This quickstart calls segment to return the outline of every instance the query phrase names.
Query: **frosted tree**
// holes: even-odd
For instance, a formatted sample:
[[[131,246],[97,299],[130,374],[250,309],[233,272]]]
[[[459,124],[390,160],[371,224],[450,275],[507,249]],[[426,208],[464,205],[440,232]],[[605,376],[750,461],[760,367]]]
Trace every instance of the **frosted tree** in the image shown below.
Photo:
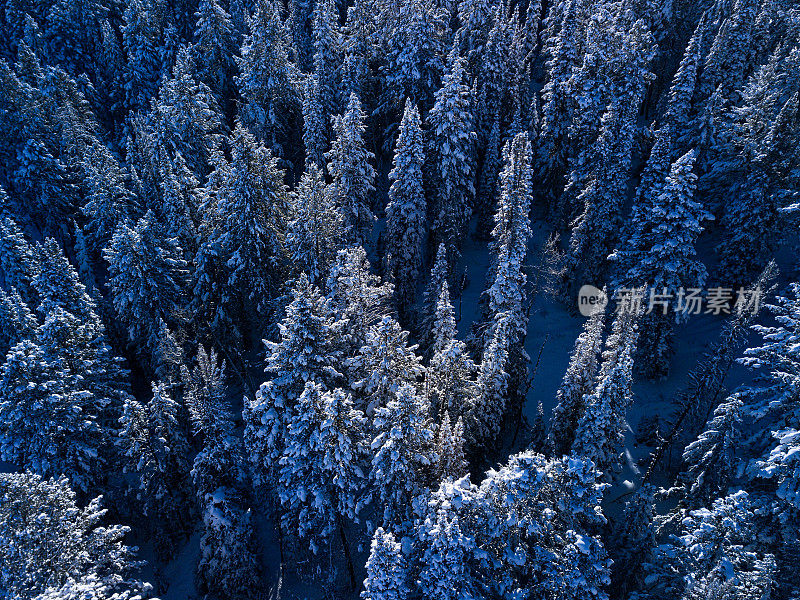
[[[381,519],[384,526],[393,526],[406,531],[411,524],[414,504],[418,502],[438,459],[433,452],[434,432],[429,413],[429,407],[423,398],[419,396],[411,385],[405,384],[399,388],[395,398],[375,411],[374,426],[375,436],[371,444],[373,451],[372,468],[370,477],[379,505],[383,509]]]
[[[475,401],[468,415],[466,436],[471,450],[484,446],[490,446],[500,433],[508,401],[508,365],[510,346],[508,314],[499,314],[480,363],[476,385],[477,389]]]
[[[425,161],[425,147],[419,112],[416,106],[407,99],[394,154],[392,169],[388,175],[391,182],[386,209],[386,230],[388,271],[395,285],[396,296],[401,315],[407,315],[415,301],[417,279],[421,263],[426,225],[426,203],[423,172]]]
[[[450,417],[449,412],[445,412],[443,417],[436,430],[434,445],[436,454],[438,458],[435,481],[441,481],[447,478],[455,480],[460,478],[467,473],[468,465],[465,455],[464,423],[462,417],[453,422]]]
[[[123,47],[126,56],[125,71],[123,75],[125,95],[124,102],[127,111],[138,111],[147,107],[150,99],[155,95],[159,78],[163,64],[160,49],[163,42],[165,5],[159,0],[132,0],[127,3],[123,17],[122,35]]]
[[[365,461],[367,454],[365,435],[365,418],[362,412],[354,408],[352,398],[340,388],[326,393],[320,384],[308,382],[298,400],[289,425],[285,451],[279,461],[279,496],[285,509],[282,519],[284,527],[296,533],[316,554],[333,533],[339,534],[351,577],[351,584],[355,586],[354,569],[345,530],[345,520],[355,520],[362,504],[366,478]]]
[[[434,600],[453,600],[478,597],[477,584],[473,579],[469,563],[470,555],[474,548],[474,540],[462,532],[457,515],[449,514],[445,508],[440,508],[435,517],[429,516],[425,526],[425,547],[421,561],[422,567],[419,577],[419,586],[426,598]]]
[[[288,36],[274,0],[257,0],[254,14],[248,17],[249,34],[245,36],[241,50],[241,57],[236,58],[240,74],[234,78],[245,104],[240,109],[243,123],[264,141],[269,148],[280,154],[291,124],[299,107],[299,98],[293,85],[288,54],[289,50]]]
[[[231,95],[236,64],[235,57],[238,51],[236,31],[230,15],[217,0],[201,0],[196,15],[196,21],[192,51],[199,79],[207,84],[220,103],[224,103]]]
[[[476,390],[475,375],[478,369],[470,357],[464,342],[456,339],[451,339],[433,352],[426,374],[425,388],[434,410],[440,414],[447,412],[455,419],[467,414],[475,400]]]
[[[434,331],[439,314],[438,306],[443,286],[448,285],[449,277],[449,271],[446,244],[439,244],[423,298],[419,328],[420,332],[420,337],[429,349],[434,342]]]
[[[266,370],[273,378],[261,385],[254,399],[248,399],[243,412],[246,451],[255,471],[254,476],[258,483],[266,482],[284,449],[284,443],[296,403],[308,382],[318,382],[330,389],[343,377],[337,370],[341,365],[342,357],[338,341],[345,323],[333,316],[329,303],[309,281],[305,275],[301,276],[292,290],[292,300],[286,309],[286,315],[280,325],[280,342],[266,342]]]
[[[4,217],[0,222],[0,270],[6,290],[15,287],[24,299],[30,303],[36,301],[35,292],[32,286],[32,279],[37,273],[38,269],[36,255],[33,248],[26,238],[16,221],[10,217]]]
[[[441,283],[431,334],[431,342],[430,353],[433,355],[443,351],[450,343],[456,339],[458,333],[457,328],[453,305],[450,300],[449,286],[445,278]]]
[[[585,409],[579,420],[575,438],[571,450],[572,454],[591,460],[607,479],[620,467],[620,455],[624,446],[626,423],[626,412],[632,401],[633,356],[636,348],[638,329],[635,314],[627,312],[618,314],[606,343],[596,386],[594,390],[585,400]]]
[[[290,196],[274,155],[241,126],[237,126],[230,140],[231,160],[221,159],[209,179],[203,208],[204,220],[201,226],[202,243],[196,259],[199,273],[195,293],[196,306],[207,320],[208,326],[212,331],[238,337],[243,326],[254,326],[253,320],[266,315],[271,301],[277,296],[285,257],[283,244],[290,208]]]
[[[360,595],[363,600],[404,600],[408,595],[408,577],[406,561],[399,543],[391,532],[378,527],[373,536],[369,557],[366,564],[366,579],[364,583],[364,589]]]
[[[313,42],[314,54],[313,61],[315,78],[319,87],[319,96],[323,115],[328,116],[338,114],[340,104],[338,94],[339,89],[338,82],[340,76],[341,54],[341,40],[338,23],[338,12],[337,3],[333,0],[316,0],[313,5]]]
[[[476,235],[481,239],[490,239],[495,209],[495,201],[499,172],[501,168],[501,147],[502,143],[500,131],[500,121],[499,116],[495,116],[487,141],[480,172],[478,188],[475,200],[477,219]]]
[[[576,435],[578,423],[585,409],[585,398],[594,391],[598,367],[598,359],[602,344],[602,339],[605,322],[605,310],[592,315],[586,323],[582,332],[576,341],[569,364],[556,395],[557,404],[553,410],[549,426],[547,443],[550,453],[556,458],[569,453]]]
[[[448,69],[441,88],[435,93],[435,102],[427,117],[429,136],[426,154],[430,176],[432,195],[430,201],[431,232],[433,244],[446,244],[450,252],[457,252],[460,248],[466,230],[474,193],[474,122],[469,88],[465,82],[465,61],[454,48],[450,55]],[[448,257],[449,265],[455,265],[455,255]]]
[[[175,239],[169,237],[152,212],[148,211],[135,225],[121,222],[103,256],[109,262],[109,280],[114,306],[121,319],[127,326],[130,340],[146,350],[145,354],[153,352],[158,345],[160,333],[159,322],[178,324],[185,320],[184,308],[188,302],[189,278],[188,266],[183,257],[183,252]]]
[[[0,356],[4,357],[11,348],[23,340],[34,337],[38,324],[35,315],[14,287],[8,293],[0,289]]]
[[[340,250],[330,271],[327,282],[328,297],[331,303],[331,308],[339,318],[347,321],[344,339],[353,354],[366,343],[367,333],[372,326],[382,320],[389,312],[389,302],[393,292],[392,284],[384,284],[372,271],[364,249],[360,245]]]
[[[429,3],[418,0],[403,0],[396,6],[397,15],[393,18],[386,35],[386,48],[385,83],[388,94],[387,103],[398,111],[405,100],[421,107],[424,112],[431,108],[434,91],[439,87],[444,69],[442,58],[445,48],[447,22],[439,12]]]
[[[685,502],[691,508],[707,506],[715,499],[725,494],[734,477],[736,465],[734,455],[738,442],[741,425],[742,400],[738,395],[734,394],[721,403],[715,410],[714,414],[699,437],[685,448],[683,458],[687,465]]]
[[[157,551],[163,556],[170,556],[185,529],[191,503],[186,492],[189,488],[189,447],[179,422],[181,408],[179,403],[172,399],[164,383],[153,383],[153,396],[146,406],[131,398],[125,405],[121,420],[120,441],[126,464],[126,471],[134,474],[138,480],[133,492],[153,533]]]
[[[639,215],[640,220],[633,227],[633,234],[620,249],[609,257],[617,263],[621,274],[618,281],[622,286],[637,287],[647,285],[652,297],[677,298],[681,289],[700,288],[706,281],[706,268],[697,257],[695,247],[697,239],[702,231],[702,220],[713,218],[694,197],[696,177],[693,172],[696,151],[692,150],[676,160],[658,197],[650,200],[651,205],[648,211]],[[665,307],[649,313],[645,318],[647,325],[644,329],[639,351],[647,364],[645,372],[650,378],[661,378],[668,372],[672,348],[673,328]],[[673,306],[674,320],[679,322],[687,317],[676,302]]]
[[[306,165],[312,163],[320,169],[324,169],[326,165],[325,154],[328,148],[330,135],[320,93],[320,87],[316,75],[310,73],[305,80],[302,109],[303,115],[303,140],[306,157]]]
[[[366,147],[364,139],[364,122],[365,116],[358,97],[354,92],[350,97],[345,113],[334,118],[333,126],[335,135],[330,151],[325,154],[328,161],[328,171],[332,179],[332,188],[337,204],[343,215],[349,230],[349,236],[358,243],[367,240],[374,217],[371,208],[374,189],[375,170],[372,164],[374,156]]]
[[[309,163],[294,192],[293,199],[294,208],[286,234],[286,248],[289,254],[289,261],[297,270],[306,274],[311,282],[320,285],[326,281],[336,259],[338,251],[343,243],[343,219],[336,206],[330,188],[326,186],[322,172],[315,164]]]
[[[401,328],[397,321],[389,316],[385,316],[368,330],[364,344],[357,354],[345,361],[352,387],[359,404],[368,415],[372,416],[377,408],[386,405],[391,399],[396,399],[401,387],[408,384],[416,390],[425,371],[417,352],[417,346],[408,344],[409,333]]]
[[[130,528],[120,525],[102,525],[107,511],[101,508],[101,496],[92,500],[84,507],[79,507],[75,494],[66,478],[44,478],[36,473],[0,474],[0,555],[4,568],[0,589],[11,597],[29,600],[36,598],[51,600],[70,598],[107,598],[116,596],[122,599],[131,600],[147,596],[151,586],[135,579],[132,574],[143,564],[135,559],[136,548],[125,545],[123,541]],[[95,592],[90,595],[76,592],[88,588]]]
[[[656,544],[654,520],[654,487],[644,483],[625,504],[622,517],[614,528],[609,543],[609,552],[613,560],[611,587],[612,593],[624,594],[629,591],[639,589],[642,584],[642,564],[651,559],[653,550]]]

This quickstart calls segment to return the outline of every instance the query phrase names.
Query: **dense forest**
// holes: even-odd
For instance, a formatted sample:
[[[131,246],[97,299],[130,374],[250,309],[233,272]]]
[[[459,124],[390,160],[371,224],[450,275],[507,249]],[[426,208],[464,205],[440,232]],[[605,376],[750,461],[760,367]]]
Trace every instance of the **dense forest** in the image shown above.
[[[0,598],[19,600],[416,600],[800,600],[800,7],[795,0],[0,0],[0,367]]]

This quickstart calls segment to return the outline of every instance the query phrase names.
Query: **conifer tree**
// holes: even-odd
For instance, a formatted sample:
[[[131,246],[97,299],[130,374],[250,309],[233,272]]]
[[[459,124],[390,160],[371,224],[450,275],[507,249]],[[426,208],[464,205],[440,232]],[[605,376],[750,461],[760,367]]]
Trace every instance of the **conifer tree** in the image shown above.
[[[447,247],[443,244],[439,244],[423,298],[419,328],[421,330],[420,337],[429,349],[434,342],[434,332],[439,314],[438,306],[443,286],[448,285],[449,271],[447,259]],[[448,288],[448,301],[449,299],[449,286]]]
[[[243,123],[275,153],[281,155],[292,122],[299,107],[299,100],[291,79],[291,69],[288,56],[289,40],[274,0],[257,0],[254,14],[248,17],[247,23],[249,32],[244,38],[241,50],[241,57],[235,58],[240,72],[234,79],[244,103],[240,110]]]
[[[308,382],[320,383],[330,390],[343,376],[336,370],[341,367],[342,358],[338,339],[345,324],[333,316],[329,301],[322,297],[318,289],[310,284],[306,276],[301,275],[291,292],[292,300],[286,309],[286,315],[280,325],[280,342],[266,342],[266,371],[274,377],[261,385],[254,399],[247,402],[244,411],[246,452],[253,466],[256,483],[264,483],[269,479],[276,462],[282,454],[287,433],[298,400]]]
[[[235,57],[238,51],[237,35],[230,15],[217,0],[200,0],[196,21],[192,50],[199,80],[207,84],[222,106],[232,94],[233,80],[236,67]]]
[[[125,92],[124,104],[127,111],[134,112],[147,108],[151,98],[155,96],[162,66],[162,59],[160,49],[164,40],[164,16],[166,7],[161,0],[130,0],[126,5],[123,17],[122,38],[126,57],[123,88]]]
[[[374,216],[372,212],[372,193],[374,189],[375,170],[372,164],[374,156],[366,147],[364,140],[364,122],[365,116],[358,97],[354,92],[350,97],[345,114],[335,117],[333,126],[335,135],[331,148],[325,155],[328,161],[328,171],[332,179],[332,189],[338,206],[349,229],[348,234],[352,240],[361,243],[368,239]]]
[[[371,444],[373,451],[372,468],[370,476],[379,504],[382,508],[382,523],[384,527],[391,525],[405,531],[410,527],[415,503],[419,502],[438,459],[433,452],[434,432],[429,413],[429,407],[423,398],[419,396],[410,384],[402,384],[393,399],[375,411],[374,426],[375,436]]]
[[[394,153],[393,166],[388,178],[392,181],[388,195],[389,201],[386,207],[386,227],[388,271],[395,285],[396,296],[401,315],[407,316],[414,302],[418,274],[421,265],[426,223],[426,206],[423,171],[425,160],[424,142],[419,113],[416,107],[407,99]]]
[[[557,403],[553,410],[550,422],[547,442],[550,453],[556,458],[569,453],[577,432],[578,423],[585,409],[585,398],[593,392],[598,366],[598,357],[602,344],[602,338],[605,321],[605,311],[600,311],[590,317],[575,343],[569,365],[556,395]]]
[[[313,19],[314,75],[319,87],[319,96],[323,115],[334,115],[339,113],[340,102],[338,95],[339,87],[337,82],[340,76],[341,54],[341,41],[338,23],[338,9],[334,0],[315,0],[313,7]]]
[[[335,204],[330,188],[326,186],[322,172],[315,164],[309,162],[293,195],[294,207],[292,219],[289,221],[286,236],[286,247],[289,253],[289,261],[297,271],[304,272],[312,283],[320,285],[326,282],[337,256],[338,251],[343,243],[343,220]]]
[[[432,242],[437,245],[445,244],[451,252],[458,252],[465,235],[474,195],[474,123],[470,90],[465,81],[465,61],[454,47],[448,60],[448,69],[441,88],[435,93],[435,102],[427,117],[429,136],[426,154],[430,176],[430,184],[432,196],[429,200]],[[456,256],[448,256],[449,265],[454,266]]]
[[[628,590],[640,589],[642,582],[642,566],[644,562],[651,560],[653,550],[656,544],[654,521],[655,503],[653,486],[645,484],[634,493],[630,500],[625,503],[623,515],[612,534],[608,549],[614,562],[612,566],[611,590],[624,595]]]
[[[4,357],[11,348],[23,340],[32,338],[35,334],[38,323],[35,316],[14,287],[8,293],[0,289],[0,356]]]
[[[189,280],[188,266],[175,239],[169,237],[152,212],[148,213],[133,226],[121,222],[103,256],[109,263],[110,285],[114,306],[122,322],[126,324],[131,341],[151,353],[157,348],[160,334],[159,323],[180,324],[185,318],[183,314],[188,298]]]
[[[419,586],[426,598],[437,600],[453,600],[477,596],[476,584],[473,580],[468,561],[475,541],[464,534],[459,525],[458,517],[449,513],[441,507],[435,517],[427,517],[431,521],[426,524],[426,544],[422,559],[422,568],[419,578]]]
[[[134,473],[138,480],[134,494],[142,509],[142,513],[152,525],[157,551],[163,556],[169,556],[186,525],[191,504],[187,492],[189,481],[189,448],[180,424],[180,404],[171,398],[164,382],[152,384],[153,397],[145,406],[132,398],[126,402],[121,420],[120,442],[127,465],[126,471]]]
[[[253,319],[267,315],[269,304],[278,294],[285,257],[283,243],[289,216],[290,196],[274,155],[239,124],[230,139],[231,161],[221,159],[209,179],[203,208],[204,220],[201,226],[202,243],[196,260],[199,272],[195,295],[196,306],[205,314],[210,330],[235,338],[241,335],[243,326],[253,324]]]
[[[24,299],[28,302],[36,302],[35,291],[32,287],[32,279],[37,274],[38,268],[34,249],[28,242],[18,224],[10,217],[5,217],[0,220],[0,271],[6,289],[16,288]]]
[[[330,133],[321,99],[319,82],[314,74],[309,74],[306,79],[304,89],[302,110],[303,114],[303,141],[305,150],[307,167],[312,163],[320,169],[324,169],[326,165],[325,160],[325,154],[329,145]]]
[[[426,373],[420,358],[416,353],[417,346],[408,344],[409,333],[401,328],[397,321],[389,316],[384,316],[380,321],[368,329],[364,344],[356,355],[346,360],[351,384],[359,404],[370,417],[378,406],[384,406],[391,400],[396,398],[400,388],[404,385],[410,385],[416,390],[419,386],[418,380]]]
[[[0,475],[0,559],[4,566],[2,590],[11,597],[29,600],[36,598],[59,600],[66,598],[107,598],[116,597],[130,599],[146,597],[152,586],[135,579],[133,574],[143,564],[135,559],[136,548],[125,545],[123,541],[130,528],[120,525],[102,525],[107,509],[101,509],[102,497],[94,498],[84,507],[78,505],[75,492],[71,488],[66,477],[46,478],[30,472]]]
[[[611,333],[606,341],[596,388],[585,400],[585,409],[578,422],[577,432],[572,447],[572,454],[591,460],[607,479],[620,467],[620,454],[624,445],[626,422],[626,412],[632,401],[632,378],[633,360],[638,334],[635,314],[627,312],[619,314],[615,320]]]
[[[366,565],[367,575],[361,595],[362,600],[403,600],[408,596],[407,580],[408,576],[406,562],[400,546],[391,532],[378,527],[375,532],[372,540],[370,553]]]

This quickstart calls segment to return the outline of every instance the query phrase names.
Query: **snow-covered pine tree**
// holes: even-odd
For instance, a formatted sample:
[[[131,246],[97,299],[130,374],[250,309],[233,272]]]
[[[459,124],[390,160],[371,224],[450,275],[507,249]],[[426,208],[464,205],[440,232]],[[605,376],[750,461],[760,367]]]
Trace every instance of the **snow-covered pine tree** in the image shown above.
[[[501,166],[501,149],[502,143],[500,131],[500,120],[496,114],[485,145],[485,150],[480,172],[478,190],[476,196],[476,213],[477,217],[476,236],[480,239],[490,239],[495,209],[496,195],[498,179]]]
[[[120,319],[127,327],[130,340],[137,346],[154,370],[153,354],[158,346],[160,338],[160,322],[180,326],[186,319],[184,312],[188,302],[190,289],[188,264],[183,258],[183,252],[176,239],[170,237],[152,212],[148,211],[135,225],[123,222],[118,227],[104,255],[109,264],[109,285],[115,309]]]
[[[330,188],[326,186],[323,174],[315,163],[308,163],[293,195],[294,210],[286,234],[286,247],[289,254],[289,261],[296,271],[305,273],[312,284],[321,285],[326,282],[337,256],[338,251],[344,242],[343,237],[344,226],[342,217],[335,204]]]
[[[11,288],[9,292],[0,289],[0,356],[5,357],[9,350],[22,340],[34,337],[38,323],[35,316],[15,288]]]
[[[364,344],[355,356],[345,360],[351,384],[359,406],[371,417],[377,408],[396,398],[400,388],[404,385],[410,385],[417,391],[420,386],[419,381],[425,373],[420,357],[416,354],[417,346],[408,344],[409,332],[402,329],[395,319],[385,315],[380,321],[368,329]]]
[[[338,9],[336,0],[316,0],[313,4],[313,42],[314,54],[313,61],[315,78],[319,87],[319,96],[322,109],[322,115],[329,116],[340,114],[339,84],[342,55],[342,42],[338,22]]]
[[[32,286],[32,280],[38,271],[36,255],[33,248],[26,239],[21,229],[14,219],[10,217],[5,217],[0,220],[0,271],[5,289],[16,288],[25,301],[33,305],[37,302],[36,293]]]
[[[706,282],[706,268],[697,257],[695,246],[702,229],[702,220],[714,218],[694,197],[696,176],[693,172],[696,155],[696,150],[691,150],[674,162],[657,198],[650,199],[649,210],[638,215],[642,220],[632,226],[633,234],[620,249],[614,252],[609,258],[617,263],[619,270],[618,285],[629,288],[647,285],[652,297],[675,298],[672,315],[667,317],[666,310],[655,309],[646,316],[638,351],[646,365],[644,372],[651,378],[662,378],[668,373],[672,351],[673,321],[680,322],[688,316],[678,305],[680,291],[700,287]]]
[[[260,320],[269,312],[270,302],[277,296],[282,282],[280,276],[285,264],[284,240],[291,205],[289,192],[284,182],[284,175],[271,151],[258,141],[239,124],[230,138],[231,161],[221,157],[207,184],[201,228],[202,243],[197,257],[198,279],[195,291],[195,305],[205,320],[201,322],[222,339],[238,338],[248,328],[261,328]]]
[[[427,286],[424,293],[418,327],[423,344],[429,351],[434,341],[434,332],[439,315],[438,306],[443,286],[449,283],[448,251],[445,244],[439,244],[436,255],[428,280]]]
[[[128,600],[147,597],[151,586],[135,579],[134,574],[143,564],[134,558],[137,548],[124,545],[124,539],[130,528],[120,525],[102,525],[107,510],[101,508],[102,497],[93,498],[84,508],[78,505],[75,492],[71,488],[66,477],[45,479],[36,473],[0,474],[0,560],[4,566],[1,590],[10,597],[26,600],[41,598],[48,600],[118,598]]]
[[[445,412],[443,417],[437,428],[434,445],[436,454],[438,458],[436,475],[434,481],[440,482],[447,478],[454,480],[460,479],[467,473],[468,465],[465,455],[464,425],[463,418],[459,418],[455,422],[451,421],[449,412]]]
[[[435,435],[430,416],[430,407],[410,384],[402,384],[394,397],[386,405],[376,409],[373,427],[375,436],[371,444],[374,453],[370,478],[378,504],[382,508],[381,521],[384,527],[391,527],[396,531],[408,531],[412,524],[415,505],[419,503],[439,460],[433,451]]]
[[[312,163],[321,170],[326,167],[325,154],[329,146],[330,137],[329,126],[327,122],[321,99],[319,82],[315,74],[309,74],[306,78],[304,87],[302,111],[303,115],[303,141],[306,158],[306,169]]]
[[[630,500],[626,502],[622,516],[612,531],[608,546],[610,555],[613,560],[610,591],[623,597],[629,591],[639,589],[642,584],[642,564],[651,559],[653,550],[656,544],[654,522],[655,502],[653,485],[645,484],[635,491]]]
[[[466,344],[460,340],[451,339],[432,355],[426,374],[425,389],[434,412],[440,415],[447,412],[455,419],[468,414],[475,400],[477,390],[475,378],[478,369],[467,351]]]
[[[125,57],[123,78],[124,104],[126,112],[135,112],[147,108],[151,98],[155,96],[162,67],[162,59],[160,50],[164,41],[164,34],[166,6],[163,0],[130,0],[126,3],[121,30]]]
[[[583,330],[577,339],[568,366],[556,395],[557,404],[552,411],[547,440],[548,451],[552,456],[557,457],[569,454],[577,432],[578,424],[585,409],[585,398],[593,392],[598,368],[598,359],[602,344],[602,339],[605,322],[605,310],[592,315],[586,323]]]
[[[295,532],[316,555],[324,544],[332,545],[331,535],[337,534],[340,539],[351,577],[351,584],[355,586],[350,548],[346,536],[345,523],[355,520],[364,501],[367,451],[365,432],[366,419],[361,411],[355,409],[351,396],[339,388],[327,393],[319,383],[308,382],[298,400],[289,427],[283,455],[279,461],[279,496],[285,509],[282,515],[283,526],[290,532]]]
[[[475,190],[474,144],[475,132],[470,89],[465,82],[465,60],[454,46],[448,59],[448,67],[441,88],[435,93],[435,102],[427,117],[429,134],[426,156],[428,162],[427,171],[430,175],[429,213],[431,232],[431,240],[435,246],[445,245],[449,253],[448,264],[454,266],[464,237],[467,232],[467,227]]]
[[[510,347],[509,326],[510,315],[505,313],[498,315],[487,345],[484,350],[476,384],[476,398],[467,418],[466,437],[471,453],[482,447],[490,447],[500,433],[508,402],[508,364]]]
[[[422,566],[419,576],[418,584],[425,598],[433,600],[454,600],[477,597],[479,584],[474,581],[469,561],[475,543],[474,539],[462,532],[457,515],[441,507],[435,516],[429,516],[424,526],[425,533],[423,554],[421,560]]]
[[[236,67],[235,57],[238,52],[237,34],[230,15],[217,0],[200,0],[196,20],[192,50],[199,80],[203,81],[211,89],[221,106],[225,107],[225,104],[232,95],[233,79]]]
[[[626,412],[632,401],[633,358],[635,353],[638,334],[637,315],[628,311],[619,313],[614,322],[611,333],[606,341],[596,387],[592,393],[584,399],[585,409],[579,420],[575,438],[572,445],[571,454],[591,460],[608,480],[620,466],[620,456],[624,443],[626,424]]]
[[[393,293],[392,284],[383,284],[377,275],[373,274],[363,246],[351,246],[340,250],[337,254],[336,260],[330,271],[326,286],[332,309],[338,318],[347,322],[343,339],[348,349],[348,354],[352,355],[365,345],[369,329],[382,320],[384,316],[390,313],[390,299]]]
[[[234,79],[244,103],[240,110],[243,123],[277,155],[283,155],[290,128],[299,108],[299,96],[292,81],[289,53],[290,43],[276,3],[272,0],[256,0],[254,14],[247,17],[248,33],[244,38],[241,50],[241,57],[235,57],[240,72]]]
[[[187,523],[191,506],[189,493],[189,447],[180,423],[181,404],[171,398],[164,382],[153,382],[152,387],[152,399],[145,405],[131,398],[125,404],[121,419],[120,444],[126,465],[125,470],[134,474],[139,481],[132,491],[146,519],[146,526],[153,535],[157,552],[165,558],[171,556],[176,544],[187,530]]]
[[[396,144],[392,168],[388,176],[392,182],[389,189],[386,210],[387,269],[395,286],[396,297],[401,317],[407,322],[416,297],[417,279],[422,260],[423,242],[426,231],[426,204],[423,171],[425,163],[425,147],[419,112],[411,100],[407,98]]]
[[[349,237],[360,244],[368,240],[374,218],[372,211],[375,171],[373,166],[374,156],[366,147],[364,139],[365,117],[360,100],[356,94],[352,92],[344,114],[335,117],[333,126],[335,135],[331,148],[325,155],[328,161],[328,171],[332,179],[332,189],[338,206],[341,211],[349,229]]]
[[[734,393],[719,405],[700,436],[685,448],[683,458],[687,466],[684,502],[690,508],[698,508],[710,505],[714,499],[723,496],[727,493],[729,484],[733,481],[736,467],[734,455],[739,437],[739,430],[741,426],[742,398]]]
[[[366,564],[366,578],[364,582],[364,589],[359,596],[364,600],[404,600],[408,595],[408,575],[406,561],[399,543],[391,532],[378,527],[373,535],[369,557]]]
[[[257,483],[265,483],[271,476],[277,461],[284,451],[284,444],[296,403],[308,382],[320,383],[330,390],[344,377],[336,370],[341,367],[342,357],[339,338],[346,324],[332,315],[329,301],[321,295],[319,289],[311,285],[305,275],[301,275],[291,292],[292,298],[280,327],[280,342],[266,342],[266,371],[272,375],[272,379],[262,384],[254,399],[248,399],[243,412],[245,449],[254,470],[254,477]]]
[[[431,345],[428,352],[432,355],[441,352],[457,337],[457,328],[453,306],[450,299],[449,289],[449,285],[446,279],[443,279],[437,301],[431,333]]]

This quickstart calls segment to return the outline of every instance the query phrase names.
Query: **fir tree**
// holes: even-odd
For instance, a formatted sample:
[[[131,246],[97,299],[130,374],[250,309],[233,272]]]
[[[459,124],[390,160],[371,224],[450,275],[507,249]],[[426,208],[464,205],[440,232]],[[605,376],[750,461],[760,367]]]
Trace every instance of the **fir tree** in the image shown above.
[[[11,288],[10,293],[0,289],[0,355],[5,356],[12,347],[23,340],[34,337],[38,323],[35,316],[15,288]]]
[[[315,164],[309,163],[298,184],[293,196],[294,204],[293,216],[289,222],[286,237],[286,247],[289,252],[289,261],[297,270],[306,274],[311,282],[320,285],[326,281],[336,260],[337,253],[343,243],[343,220],[335,205],[330,188],[326,186],[322,172]]]
[[[446,244],[452,253],[459,250],[465,234],[474,194],[474,158],[473,153],[474,131],[470,91],[465,82],[465,61],[454,48],[449,58],[449,66],[441,88],[435,93],[435,102],[427,117],[429,136],[426,154],[429,169],[432,197],[429,201],[431,208],[430,217],[432,241],[437,245]],[[452,267],[455,263],[455,255],[447,258]]]
[[[313,164],[320,169],[324,169],[326,165],[325,160],[325,154],[328,148],[330,135],[320,94],[319,82],[314,74],[309,74],[306,79],[304,89],[302,110],[303,114],[303,141],[305,150],[307,166]]]
[[[375,532],[372,540],[370,553],[366,565],[367,574],[363,590],[360,595],[363,600],[403,600],[408,596],[406,562],[400,546],[391,532],[378,527]]]
[[[314,75],[319,88],[319,96],[323,115],[334,115],[339,113],[338,83],[341,60],[341,42],[338,24],[338,9],[334,0],[315,0],[313,10],[313,17]]]
[[[395,398],[375,411],[374,427],[375,435],[371,445],[374,452],[370,477],[382,510],[382,521],[384,526],[393,525],[406,531],[411,523],[413,507],[425,489],[433,467],[439,458],[433,454],[434,433],[429,414],[429,407],[423,398],[419,396],[411,385],[405,384],[398,389]]]
[[[396,144],[392,169],[388,175],[391,182],[386,209],[386,227],[388,271],[395,284],[396,297],[402,315],[407,315],[414,302],[418,274],[421,263],[426,223],[426,205],[423,172],[425,161],[425,148],[419,112],[410,100],[406,100],[405,110]]]
[[[236,67],[235,57],[238,50],[237,35],[230,15],[217,0],[200,0],[198,11],[195,15],[196,21],[192,50],[199,80],[203,81],[215,95],[218,101],[222,104],[232,95],[233,78]]]
[[[107,510],[101,508],[102,497],[95,498],[84,507],[79,507],[74,493],[65,477],[45,479],[36,473],[0,474],[0,555],[4,568],[0,590],[11,597],[23,599],[44,598],[51,600],[67,598],[140,598],[147,595],[151,586],[133,578],[133,574],[142,564],[135,559],[136,548],[125,545],[123,541],[130,528],[120,525],[102,525]],[[91,594],[84,593],[87,588],[92,590]]]
[[[430,517],[425,527],[426,531],[425,548],[421,562],[423,566],[419,578],[419,586],[426,598],[434,600],[452,600],[478,597],[476,584],[473,580],[468,561],[474,546],[474,540],[464,534],[459,525],[458,517],[450,514],[441,507],[434,518]]]
[[[285,256],[283,243],[289,216],[290,196],[275,158],[269,150],[242,127],[238,125],[230,140],[231,160],[220,160],[207,185],[204,206],[204,221],[201,226],[202,243],[196,260],[199,272],[195,295],[197,306],[207,318],[210,330],[238,337],[243,326],[251,324],[253,319],[267,314],[269,304],[277,295]]]
[[[375,156],[367,150],[364,140],[364,114],[358,97],[354,92],[350,97],[346,111],[343,115],[335,117],[333,126],[336,137],[330,150],[325,155],[328,160],[328,171],[333,181],[332,187],[336,202],[344,217],[349,230],[349,236],[360,244],[368,238],[373,219],[371,194],[374,190],[375,169],[371,164]]]
[[[455,480],[461,478],[467,471],[468,466],[465,455],[464,423],[462,417],[453,423],[450,418],[449,412],[445,412],[441,422],[437,428],[434,445],[436,454],[438,458],[435,481],[441,481],[447,478]]]
[[[439,315],[438,306],[443,287],[448,284],[449,272],[447,258],[447,247],[443,244],[439,244],[437,252],[424,294],[422,306],[422,314],[419,327],[421,331],[420,337],[429,349],[434,342],[435,330]],[[449,287],[448,289],[448,301],[449,299]]]
[[[598,356],[600,352],[605,321],[605,311],[600,311],[590,317],[578,338],[570,358],[570,362],[556,396],[557,404],[552,413],[547,440],[550,452],[555,458],[568,454],[576,436],[578,424],[585,409],[585,398],[593,392],[598,366]]]

